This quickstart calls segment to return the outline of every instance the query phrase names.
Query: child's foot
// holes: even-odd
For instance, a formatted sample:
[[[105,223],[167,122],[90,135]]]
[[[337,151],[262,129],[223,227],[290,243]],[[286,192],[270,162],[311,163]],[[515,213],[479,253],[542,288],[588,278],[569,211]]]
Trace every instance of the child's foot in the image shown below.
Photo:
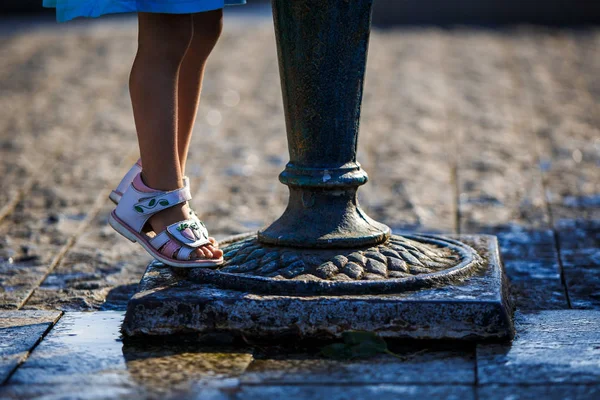
[[[134,179],[142,170],[142,166],[141,159],[138,159],[137,161],[124,176],[116,188],[109,194],[109,199],[114,202],[117,206],[121,199],[123,194],[126,190],[132,183]],[[198,217],[188,205],[189,214],[185,219],[196,219],[201,222]],[[212,237],[208,237],[209,241],[211,242],[213,246],[217,248],[219,247],[217,241]],[[183,180],[184,185],[189,185],[189,179],[184,175]]]
[[[109,217],[109,224],[119,233],[131,241],[138,243],[156,259],[169,266],[182,268],[213,267],[223,263],[223,251],[219,249],[214,239],[210,239],[203,223],[196,218],[190,218],[190,209],[188,205],[191,195],[188,186],[168,191],[157,190],[146,186],[139,173],[123,195],[116,208]]]
[[[157,213],[150,218],[148,222],[154,232],[161,232],[164,230],[170,225],[179,221],[185,220],[190,218],[190,208],[187,203],[183,203],[164,210]],[[219,249],[215,238],[209,237],[211,243],[198,248],[195,253],[195,258],[206,259],[220,259],[223,255],[223,251]]]
[[[197,216],[186,203],[179,205],[156,214],[149,219],[149,227],[144,228],[147,232],[150,227],[153,232],[162,232],[168,226],[175,222],[190,219],[196,219],[201,225],[202,223]],[[117,187],[111,193],[109,197],[117,206],[126,190],[133,182],[134,178],[142,171],[141,159],[137,161],[126,174]],[[218,242],[212,237],[207,237],[211,243],[201,247],[193,254],[193,258],[218,259],[223,255],[222,251],[218,249]],[[187,177],[182,178],[185,186],[189,185],[189,181]],[[138,185],[143,184],[138,180]]]

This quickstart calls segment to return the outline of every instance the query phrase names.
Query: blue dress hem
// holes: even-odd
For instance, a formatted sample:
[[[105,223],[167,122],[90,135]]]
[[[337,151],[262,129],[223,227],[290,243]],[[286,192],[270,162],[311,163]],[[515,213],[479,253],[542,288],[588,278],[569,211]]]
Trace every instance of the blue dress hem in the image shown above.
[[[165,0],[64,0],[43,0],[43,6],[49,8],[56,8],[56,18],[58,22],[65,22],[80,17],[96,18],[108,14],[134,12],[166,13],[173,14],[182,14],[195,13],[215,10],[232,5],[242,5],[246,3],[246,0],[177,0],[173,1]]]

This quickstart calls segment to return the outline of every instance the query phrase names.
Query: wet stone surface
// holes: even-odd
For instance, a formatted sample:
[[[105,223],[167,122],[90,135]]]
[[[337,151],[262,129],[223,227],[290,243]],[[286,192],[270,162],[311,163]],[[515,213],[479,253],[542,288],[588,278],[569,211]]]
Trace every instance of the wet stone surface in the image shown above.
[[[557,223],[562,263],[565,273],[566,282],[569,289],[570,301],[573,308],[600,310],[600,218],[593,220],[584,220],[580,219],[570,220],[561,220]]]
[[[230,348],[211,346],[187,345],[181,342],[176,344],[141,344],[123,345],[120,336],[120,327],[123,316],[121,312],[66,313],[56,326],[30,356],[26,363],[9,379],[9,385],[0,390],[0,396],[11,398],[33,398],[70,393],[74,396],[77,392],[83,398],[163,398],[188,393],[192,385],[201,385],[203,381],[220,380],[238,375],[244,371],[252,359],[251,351],[240,347]]]
[[[320,355],[317,348],[309,349],[302,352],[289,351],[283,354],[274,350],[264,349],[255,352],[255,359],[246,372],[239,380],[244,384],[268,384],[277,385],[286,384],[290,385],[297,384],[323,385],[328,384],[418,384],[449,385],[460,384],[471,385],[475,383],[474,344],[413,343],[408,345],[396,340],[388,340],[389,348],[397,357],[387,354],[361,360],[332,360]]]
[[[410,400],[432,399],[461,400],[475,400],[473,387],[467,386],[461,386],[429,385],[425,386],[409,385],[396,385],[382,384],[380,385],[350,386],[342,385],[313,386],[309,385],[295,386],[291,385],[281,386],[274,385],[270,386],[244,386],[233,396],[233,400],[248,400],[252,399],[273,400],[288,398],[319,400],[345,400],[375,398],[385,400],[405,399]]]
[[[495,400],[499,399],[524,400],[569,400],[596,399],[600,397],[600,383],[587,385],[570,385],[566,384],[558,385],[549,385],[545,384],[541,385],[485,385],[477,388],[477,399],[482,400]]]
[[[121,379],[118,371],[125,369],[125,361],[121,351],[122,345],[120,338],[119,328],[122,320],[122,314],[114,312],[104,312],[100,313],[66,313],[55,327],[31,355],[27,363],[20,368],[11,378],[10,384],[51,384],[87,382],[117,382]]]
[[[506,273],[511,285],[511,293],[515,300],[517,308],[522,311],[529,311],[555,309],[568,309],[565,287],[561,284],[558,255],[554,248],[555,242],[554,233],[550,230],[541,230],[525,229],[515,225],[494,232],[498,240]]]
[[[6,381],[10,375],[27,356],[34,346],[58,319],[62,313],[56,311],[0,311],[0,384]]]
[[[510,345],[491,345],[481,344],[477,346],[477,373],[480,384],[540,384],[563,383],[600,384],[600,312],[589,310],[550,310],[516,315],[515,324],[517,335]]]

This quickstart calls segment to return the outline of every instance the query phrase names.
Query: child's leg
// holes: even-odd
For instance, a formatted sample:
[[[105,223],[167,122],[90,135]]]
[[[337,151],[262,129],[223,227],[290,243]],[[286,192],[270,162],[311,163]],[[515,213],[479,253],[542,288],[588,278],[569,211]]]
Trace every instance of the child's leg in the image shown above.
[[[217,42],[222,30],[223,20],[223,9],[193,14],[193,37],[180,68],[178,88],[178,137],[178,153],[181,170],[184,175],[189,145],[199,102],[205,65],[208,57]]]
[[[147,186],[162,190],[172,190],[183,186],[182,177],[177,147],[177,83],[180,66],[191,40],[193,27],[191,15],[139,13],[139,37],[138,50],[130,77],[130,90],[143,168],[142,176]],[[189,218],[189,207],[185,204],[167,209],[153,216],[149,221],[154,232],[160,232],[170,224]],[[223,251],[214,248],[211,244],[198,249],[198,257],[219,258]]]

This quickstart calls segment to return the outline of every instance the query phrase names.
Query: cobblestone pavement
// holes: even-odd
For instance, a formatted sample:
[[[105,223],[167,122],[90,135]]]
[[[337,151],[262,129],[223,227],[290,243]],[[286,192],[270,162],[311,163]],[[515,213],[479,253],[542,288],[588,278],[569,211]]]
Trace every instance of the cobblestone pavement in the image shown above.
[[[517,305],[517,337],[512,344],[390,344],[400,358],[386,356],[348,362],[325,359],[314,349],[279,350],[257,346],[123,345],[118,334],[124,308],[150,258],[141,250],[116,235],[105,222],[111,207],[106,195],[138,156],[126,83],[135,48],[135,22],[128,17],[57,26],[50,24],[0,31],[0,378],[0,398],[58,398],[351,399],[373,396],[383,399],[482,399],[600,399],[600,62],[600,30],[593,28],[574,30],[520,27],[501,30],[414,28],[374,30],[369,55],[358,158],[372,178],[361,190],[361,202],[371,216],[399,230],[457,233],[496,233]],[[288,160],[273,31],[269,18],[227,17],[226,30],[209,63],[188,170],[195,196],[193,204],[216,237],[254,230],[278,217],[288,201],[286,189],[276,178]]]

